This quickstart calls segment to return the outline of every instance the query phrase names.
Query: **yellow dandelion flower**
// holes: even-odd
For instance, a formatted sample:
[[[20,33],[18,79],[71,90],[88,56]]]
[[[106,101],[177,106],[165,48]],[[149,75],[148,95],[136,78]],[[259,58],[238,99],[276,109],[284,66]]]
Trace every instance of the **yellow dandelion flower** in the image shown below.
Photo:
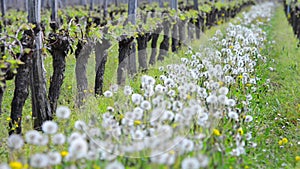
[[[235,47],[231,45],[230,44],[229,48],[232,49]]]
[[[27,164],[26,163],[23,167],[23,169],[25,169],[29,168],[29,165]]]
[[[240,75],[236,77],[242,79],[243,77],[243,75]]]
[[[172,126],[174,128],[175,128],[179,125],[177,123],[173,123]]]
[[[242,134],[243,136],[244,132],[242,128],[240,128],[239,127],[238,132],[241,136]]]
[[[246,85],[247,87],[251,87],[252,84],[248,83]]]
[[[217,136],[220,136],[221,134],[219,130],[217,129],[213,129],[213,134]]]
[[[284,144],[288,143],[288,139],[287,138],[283,138],[282,140],[283,144]]]
[[[9,165],[11,168],[12,169],[22,169],[23,166],[21,162],[15,161],[13,161],[9,163]]]
[[[296,162],[300,162],[300,156],[296,156],[295,159]]]
[[[66,151],[61,151],[61,153],[60,153],[62,157],[64,157],[68,155],[69,153]]]
[[[134,125],[138,125],[142,124],[142,122],[138,120],[135,120],[134,123]]]
[[[11,118],[9,117],[8,116],[6,120],[8,121],[11,121]]]
[[[93,165],[93,169],[101,169],[101,167],[97,165]]]
[[[281,146],[283,143],[283,141],[281,140],[277,143]]]

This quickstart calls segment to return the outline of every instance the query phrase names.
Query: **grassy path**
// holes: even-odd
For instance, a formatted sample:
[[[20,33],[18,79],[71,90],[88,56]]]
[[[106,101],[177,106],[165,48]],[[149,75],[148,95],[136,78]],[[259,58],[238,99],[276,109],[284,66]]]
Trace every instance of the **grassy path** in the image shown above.
[[[265,95],[261,95],[260,102],[255,107],[254,112],[256,113],[257,121],[256,133],[254,135],[258,144],[258,148],[253,153],[254,160],[253,165],[259,168],[300,168],[300,162],[296,163],[296,156],[300,156],[300,90],[299,86],[300,82],[300,49],[296,47],[298,42],[293,33],[292,28],[288,23],[284,14],[283,6],[279,6],[276,10],[274,16],[265,28],[268,35],[268,40],[274,43],[267,44],[267,48],[263,52],[270,61],[268,66],[270,69],[274,68],[274,71],[266,72],[261,72],[262,75],[270,79],[270,86]]]

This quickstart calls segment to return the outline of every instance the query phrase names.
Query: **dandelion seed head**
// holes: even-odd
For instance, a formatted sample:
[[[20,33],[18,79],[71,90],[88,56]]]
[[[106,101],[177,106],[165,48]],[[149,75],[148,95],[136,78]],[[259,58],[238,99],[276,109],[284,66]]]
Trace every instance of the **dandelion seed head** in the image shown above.
[[[80,138],[76,139],[70,143],[69,152],[73,158],[78,159],[80,159],[86,157],[88,149],[88,145],[86,141],[87,140],[81,139],[83,138]]]
[[[38,153],[33,155],[32,155],[30,159],[30,166],[36,168],[43,168],[47,167],[49,163],[49,159],[47,155],[45,154]]]
[[[58,127],[57,123],[56,123],[52,121],[45,121],[42,125],[42,129],[44,133],[49,134],[55,134],[57,132],[58,128]]]
[[[22,148],[24,144],[23,138],[19,135],[15,134],[13,134],[8,137],[8,141],[7,143],[8,147],[12,149],[17,150]]]
[[[60,133],[53,135],[52,140],[53,144],[56,145],[60,145],[64,144],[66,140],[66,136],[64,134]]]
[[[61,119],[69,119],[70,115],[71,115],[71,111],[68,107],[64,106],[59,106],[56,110],[56,116]]]
[[[50,152],[46,155],[48,155],[49,165],[57,165],[61,163],[62,159],[61,154],[58,152]]]

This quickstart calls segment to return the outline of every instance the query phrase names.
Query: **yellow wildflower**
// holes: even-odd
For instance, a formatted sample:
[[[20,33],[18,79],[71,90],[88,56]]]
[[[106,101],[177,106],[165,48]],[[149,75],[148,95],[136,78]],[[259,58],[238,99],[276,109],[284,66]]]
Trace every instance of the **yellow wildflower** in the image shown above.
[[[64,157],[68,155],[69,153],[66,151],[62,151],[61,154],[62,157]]]
[[[123,113],[122,115],[121,113],[119,117],[120,119],[121,121],[124,117]]]
[[[300,162],[300,156],[296,156],[295,158],[296,162]]]
[[[284,144],[288,143],[288,139],[287,138],[283,138],[282,140],[283,144]]]
[[[22,169],[23,166],[21,162],[15,161],[13,161],[9,163],[9,165],[11,168],[12,169]]]
[[[220,136],[221,134],[219,130],[217,129],[213,129],[213,134],[217,136]]]
[[[101,169],[101,167],[97,165],[93,165],[93,169]]]
[[[142,122],[138,120],[135,120],[134,123],[134,125],[140,125]]]
[[[281,140],[277,143],[281,146],[283,143],[283,141]]]
[[[243,136],[244,132],[242,128],[240,128],[239,127],[238,132],[241,136],[242,134]]]

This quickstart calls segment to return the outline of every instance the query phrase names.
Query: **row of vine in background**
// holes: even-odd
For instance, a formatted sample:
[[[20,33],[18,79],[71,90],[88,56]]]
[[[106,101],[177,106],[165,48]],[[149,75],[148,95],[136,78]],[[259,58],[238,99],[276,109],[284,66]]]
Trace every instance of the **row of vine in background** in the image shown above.
[[[288,21],[292,27],[295,35],[300,41],[300,4],[298,0],[284,0],[283,3],[284,8],[286,16],[288,20]],[[300,44],[299,42],[298,47]]]
[[[95,96],[102,95],[103,77],[108,56],[108,50],[112,45],[117,43],[119,47],[118,60],[117,81],[121,86],[125,81],[126,72],[131,78],[139,71],[145,71],[158,60],[162,61],[169,51],[175,52],[189,40],[199,39],[201,32],[210,27],[221,23],[234,16],[243,8],[253,3],[253,1],[243,0],[225,3],[213,3],[207,2],[196,5],[185,6],[179,2],[179,10],[167,8],[158,8],[158,4],[153,3],[153,6],[141,6],[137,13],[136,24],[132,24],[128,19],[127,8],[111,8],[108,15],[99,8],[92,11],[85,10],[81,7],[59,11],[57,4],[53,4],[52,11],[43,11],[41,19],[39,14],[41,10],[36,1],[28,1],[33,8],[28,9],[28,25],[24,12],[9,11],[1,22],[1,32],[0,45],[1,51],[0,62],[2,71],[0,97],[2,101],[5,90],[6,80],[11,80],[15,75],[15,87],[11,110],[10,133],[21,133],[22,112],[24,104],[29,95],[29,88],[31,89],[32,109],[35,129],[39,129],[44,121],[52,120],[60,94],[61,87],[63,83],[66,64],[66,57],[70,54],[74,54],[76,59],[75,69],[78,95],[76,101],[78,107],[82,106],[88,89],[88,81],[86,73],[88,59],[95,48],[96,73],[95,82]],[[53,73],[50,80],[49,92],[47,93],[43,60],[43,56],[49,52],[53,58]],[[147,51],[147,46],[151,46],[151,53],[149,61]],[[158,44],[159,36],[163,36],[162,42]]]

